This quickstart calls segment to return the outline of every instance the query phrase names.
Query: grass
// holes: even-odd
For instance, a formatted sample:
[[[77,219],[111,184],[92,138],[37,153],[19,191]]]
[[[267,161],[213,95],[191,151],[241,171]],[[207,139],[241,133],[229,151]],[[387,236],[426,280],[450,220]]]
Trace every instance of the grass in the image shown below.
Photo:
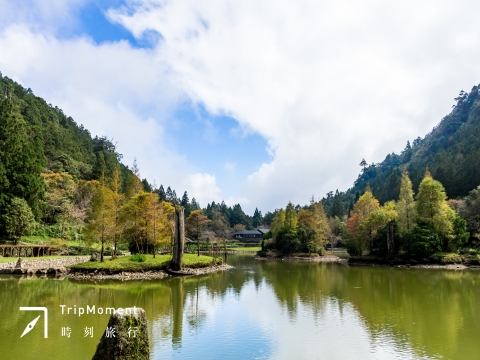
[[[232,248],[227,248],[227,250],[242,251],[261,251],[261,247],[236,247]]]
[[[171,255],[157,255],[154,259],[152,255],[144,255],[146,259],[144,262],[133,261],[131,256],[118,258],[113,260],[106,260],[103,262],[88,262],[77,264],[71,267],[73,270],[100,271],[104,270],[110,272],[119,272],[123,271],[132,272],[154,270],[161,270],[167,268],[171,260]],[[221,263],[222,259],[203,255],[199,256],[192,254],[184,254],[183,261],[183,265],[188,268],[200,268]]]

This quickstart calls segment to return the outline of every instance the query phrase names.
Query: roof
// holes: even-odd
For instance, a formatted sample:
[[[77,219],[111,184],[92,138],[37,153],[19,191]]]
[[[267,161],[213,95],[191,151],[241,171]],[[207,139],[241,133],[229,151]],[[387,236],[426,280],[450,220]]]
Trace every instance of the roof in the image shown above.
[[[235,235],[256,235],[263,234],[257,230],[241,230],[243,231],[239,231],[235,232]]]
[[[263,234],[264,234],[270,231],[270,229],[264,229],[266,228],[262,229],[258,229],[258,231],[262,233]]]

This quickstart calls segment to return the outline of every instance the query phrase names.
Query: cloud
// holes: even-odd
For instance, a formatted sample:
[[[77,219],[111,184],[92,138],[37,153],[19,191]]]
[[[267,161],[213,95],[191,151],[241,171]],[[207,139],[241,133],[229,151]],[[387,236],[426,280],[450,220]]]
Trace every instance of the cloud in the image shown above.
[[[190,196],[195,197],[197,201],[200,205],[205,207],[207,204],[213,201],[220,202],[222,199],[222,193],[221,189],[217,186],[216,181],[215,175],[204,173],[196,173],[188,176],[183,184],[185,188],[191,189]]]
[[[377,0],[351,1],[236,1],[200,0],[195,2],[156,0],[132,0],[107,12],[109,19],[122,25],[138,38],[155,39],[150,49],[133,48],[125,41],[97,45],[88,37],[62,38],[59,29],[76,20],[75,15],[84,2],[79,0],[59,7],[48,7],[40,1],[31,1],[26,6],[0,0],[5,9],[0,16],[0,69],[64,110],[93,133],[116,138],[128,165],[136,155],[143,177],[170,185],[178,191],[186,190],[204,204],[223,197],[240,202],[250,214],[257,205],[263,212],[283,206],[289,201],[304,204],[313,195],[318,198],[330,190],[349,188],[357,176],[361,158],[378,163],[388,152],[401,150],[407,141],[427,133],[449,110],[460,89],[468,90],[479,80],[480,32],[476,18],[480,5],[475,1],[424,1],[382,2]],[[268,141],[267,150],[274,157],[248,176],[236,193],[223,193],[217,183],[216,171],[202,169],[177,150],[166,126],[172,120],[175,108],[185,102],[198,103],[212,115],[223,115],[236,119],[241,134],[258,133]],[[207,126],[203,137],[208,141],[215,141],[216,130]],[[37,17],[33,18],[28,8],[39,9]]]
[[[333,189],[344,189],[351,186],[360,169],[358,165],[362,157],[378,163],[388,152],[401,150],[407,141],[426,133],[449,111],[453,98],[460,89],[474,85],[480,77],[480,70],[475,62],[480,54],[480,32],[475,15],[480,5],[473,1],[380,2],[376,1],[256,1],[163,1],[131,1],[129,8],[111,9],[108,14],[110,19],[123,25],[139,38],[148,32],[156,32],[162,35],[155,50],[157,57],[167,64],[181,89],[213,114],[227,114],[238,120],[241,126],[260,134],[267,139],[274,158],[249,176],[240,194],[267,209],[285,205],[288,200],[304,204],[313,193],[318,197]]]

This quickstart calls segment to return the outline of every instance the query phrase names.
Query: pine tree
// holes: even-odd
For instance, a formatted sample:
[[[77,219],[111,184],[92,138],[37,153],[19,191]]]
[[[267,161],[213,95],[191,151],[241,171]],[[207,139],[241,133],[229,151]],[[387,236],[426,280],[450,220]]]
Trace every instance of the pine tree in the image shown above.
[[[112,195],[114,216],[113,243],[114,241],[114,257],[117,253],[118,244],[122,230],[121,221],[121,207],[123,203],[124,196],[121,192],[122,183],[121,180],[120,171],[118,167],[116,167],[112,175],[112,178],[110,183],[110,187],[112,191]]]
[[[337,188],[334,198],[334,203],[331,209],[330,217],[335,217],[342,218],[345,214],[345,212],[341,198],[341,196],[338,190]]]
[[[191,212],[190,208],[190,204],[188,195],[187,191],[185,191],[182,197],[180,204],[185,210],[185,217],[187,217],[189,216]]]
[[[162,201],[166,201],[166,196],[165,191],[163,185],[160,185],[159,191],[158,192],[159,200]]]

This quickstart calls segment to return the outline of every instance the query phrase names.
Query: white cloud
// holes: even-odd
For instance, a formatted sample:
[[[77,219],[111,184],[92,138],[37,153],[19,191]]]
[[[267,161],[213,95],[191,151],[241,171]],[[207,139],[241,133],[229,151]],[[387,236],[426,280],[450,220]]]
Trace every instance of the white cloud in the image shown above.
[[[88,38],[60,39],[57,30],[69,22],[59,18],[75,19],[75,13],[84,2],[79,0],[57,8],[48,7],[38,0],[28,3],[41,14],[34,18],[25,6],[0,0],[5,10],[0,17],[0,69],[64,110],[95,134],[115,137],[128,165],[136,155],[143,176],[195,196],[202,204],[225,197],[240,202],[249,213],[257,206],[264,212],[282,206],[288,201],[305,204],[313,193],[317,198],[330,190],[349,188],[358,173],[361,157],[378,163],[388,152],[401,150],[407,141],[427,133],[449,110],[459,89],[469,90],[479,80],[480,32],[476,18],[480,5],[475,1],[424,1],[383,2],[376,0],[354,1],[228,1],[200,0],[193,3],[185,1],[133,0],[126,6],[108,11],[109,18],[123,25],[139,38],[156,31],[163,36],[152,49],[134,49],[126,42],[97,45]],[[227,115],[236,119],[242,132],[256,132],[266,138],[273,161],[264,164],[247,178],[238,193],[228,194],[221,192],[214,173],[208,174],[189,163],[187,158],[174,148],[164,125],[172,117],[173,109],[185,97],[202,104],[210,113]],[[216,134],[207,127],[204,136],[207,141],[214,141]]]
[[[212,201],[218,202],[222,200],[222,193],[221,189],[217,186],[216,181],[215,175],[204,173],[196,173],[188,176],[185,180],[183,184],[185,188],[191,189],[190,196],[195,197],[197,201],[201,206],[205,206]]]
[[[476,64],[480,51],[480,29],[475,15],[480,5],[473,1],[382,2],[378,1],[246,1],[157,1],[131,1],[131,7],[109,11],[109,18],[123,25],[139,38],[147,31],[157,31],[163,36],[156,49],[157,56],[169,65],[183,90],[213,113],[231,115],[244,127],[249,128],[265,137],[274,151],[274,159],[249,176],[243,188],[243,195],[266,209],[285,205],[288,200],[305,203],[312,194],[320,196],[335,188],[345,189],[351,185],[359,171],[358,163],[364,156],[369,162],[380,161],[388,152],[401,150],[407,141],[424,134],[448,112],[453,98],[461,88],[473,86],[480,77],[480,69]]]

